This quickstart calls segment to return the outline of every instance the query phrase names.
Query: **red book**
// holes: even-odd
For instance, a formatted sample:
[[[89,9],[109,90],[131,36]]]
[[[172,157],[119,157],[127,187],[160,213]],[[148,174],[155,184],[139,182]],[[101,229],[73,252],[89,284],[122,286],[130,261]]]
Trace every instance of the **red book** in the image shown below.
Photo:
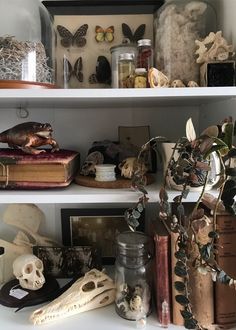
[[[161,324],[167,323],[171,323],[171,268],[170,245],[170,236],[167,230],[161,221],[159,219],[151,223],[151,234],[154,240],[155,254],[155,260],[154,265],[155,269],[154,276],[155,292],[155,296],[157,315],[158,322]],[[168,310],[167,311],[163,310],[163,303],[167,306]]]
[[[76,151],[62,149],[53,153],[48,149],[45,153],[41,153],[36,155],[28,154],[19,149],[10,149],[6,148],[4,149],[0,149],[0,188],[9,189],[33,189],[44,188],[65,187],[73,180],[79,169],[80,161],[80,154]]]

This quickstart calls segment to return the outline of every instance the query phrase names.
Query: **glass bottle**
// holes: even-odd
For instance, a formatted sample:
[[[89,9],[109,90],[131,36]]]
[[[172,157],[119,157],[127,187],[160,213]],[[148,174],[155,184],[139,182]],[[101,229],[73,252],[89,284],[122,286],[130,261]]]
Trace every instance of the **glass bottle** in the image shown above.
[[[133,54],[134,60],[135,61],[137,57],[137,49],[136,45],[128,44],[120,44],[122,45],[117,45],[110,48],[111,56],[112,77],[112,85],[111,83],[112,88],[118,88],[119,86],[119,81],[118,66],[119,58],[120,54],[127,53]]]
[[[115,266],[115,274],[116,292],[115,305],[117,314],[125,319],[139,321],[137,320],[144,319],[151,311],[151,300],[152,266],[152,252],[153,250],[151,238],[142,232],[135,232],[127,231],[118,235],[116,240],[117,254]]]
[[[124,53],[119,55],[118,69],[119,79],[119,88],[133,88],[134,86],[134,80],[135,64],[134,57],[133,53]]]
[[[169,79],[171,81],[178,79],[182,80],[185,85],[187,85],[189,81],[194,81],[199,84],[200,68],[199,64],[196,63],[196,48],[195,40],[200,40],[206,37],[211,32],[216,32],[216,13],[213,7],[205,0],[172,0],[166,2],[163,6],[158,9],[154,16],[154,34],[155,38],[154,57],[154,66],[165,74]]]
[[[55,61],[54,46],[54,32],[51,18],[45,6],[38,0],[0,0],[0,80],[0,87],[5,88],[29,88],[38,87],[45,88],[54,87],[55,78],[54,65]]]
[[[147,86],[147,70],[144,68],[136,68],[135,70],[134,87],[135,88],[146,88]]]
[[[153,68],[153,50],[152,46],[151,41],[150,39],[141,39],[137,41],[139,42],[138,43],[137,47],[138,51],[137,60],[137,65],[135,65],[139,68],[145,68],[147,71],[147,73],[152,66]]]

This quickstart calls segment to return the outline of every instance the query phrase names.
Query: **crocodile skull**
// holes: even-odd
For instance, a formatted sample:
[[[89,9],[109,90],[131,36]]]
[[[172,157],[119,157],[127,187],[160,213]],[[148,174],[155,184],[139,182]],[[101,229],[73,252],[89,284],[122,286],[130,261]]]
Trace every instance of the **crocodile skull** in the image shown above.
[[[41,260],[34,255],[32,254],[24,254],[26,255],[22,255],[15,259],[13,263],[13,273],[18,280],[22,288],[24,288],[32,290],[36,290],[41,289],[45,282],[45,279],[43,273],[43,264]]]
[[[92,269],[92,270],[86,273],[84,277],[80,278],[65,292],[63,294],[47,305],[39,309],[32,313],[30,320],[35,324],[43,324],[73,315],[79,313],[93,309],[105,306],[113,302],[115,298],[115,287],[114,283],[110,277],[96,269]]]

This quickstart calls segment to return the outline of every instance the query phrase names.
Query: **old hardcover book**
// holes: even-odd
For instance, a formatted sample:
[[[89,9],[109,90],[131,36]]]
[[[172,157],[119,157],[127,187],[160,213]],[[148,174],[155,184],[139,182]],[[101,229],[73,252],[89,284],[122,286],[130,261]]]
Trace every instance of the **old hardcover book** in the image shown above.
[[[50,152],[50,150],[46,150],[46,152],[35,155],[27,154],[20,150],[10,149],[6,148],[4,149],[0,149],[0,187],[35,187],[39,187],[65,186],[73,179],[79,169],[80,161],[80,154],[76,151],[62,149],[56,152]]]
[[[223,214],[219,214],[217,217],[217,229],[219,233],[219,238],[217,243],[219,244],[217,259],[219,266],[228,274],[235,279],[236,277],[236,216]],[[230,327],[235,326],[236,322],[236,294],[235,289],[223,284],[217,282],[215,288],[215,322],[219,325],[225,327]]]
[[[154,275],[155,293],[155,297],[157,316],[158,322],[161,324],[167,320],[163,320],[163,317],[168,317],[168,323],[171,323],[171,279],[170,256],[170,236],[167,230],[161,221],[157,220],[157,221],[151,223],[151,234],[154,240],[155,254],[155,268]],[[168,313],[163,314],[163,302],[168,308]]]

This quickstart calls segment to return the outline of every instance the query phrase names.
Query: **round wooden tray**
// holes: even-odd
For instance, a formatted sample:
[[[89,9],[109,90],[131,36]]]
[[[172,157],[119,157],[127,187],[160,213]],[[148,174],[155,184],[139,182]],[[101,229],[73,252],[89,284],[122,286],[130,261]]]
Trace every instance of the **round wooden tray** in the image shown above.
[[[53,84],[45,83],[32,82],[28,81],[12,80],[0,80],[0,89],[50,89],[57,88],[57,86]]]
[[[96,181],[94,177],[88,176],[77,175],[75,178],[75,183],[82,186],[97,188],[113,189],[126,188],[130,188],[131,186],[131,181],[132,180],[119,177],[118,177],[116,181],[112,181],[104,182]],[[147,185],[148,185],[154,182],[154,178],[151,174],[147,174]]]

